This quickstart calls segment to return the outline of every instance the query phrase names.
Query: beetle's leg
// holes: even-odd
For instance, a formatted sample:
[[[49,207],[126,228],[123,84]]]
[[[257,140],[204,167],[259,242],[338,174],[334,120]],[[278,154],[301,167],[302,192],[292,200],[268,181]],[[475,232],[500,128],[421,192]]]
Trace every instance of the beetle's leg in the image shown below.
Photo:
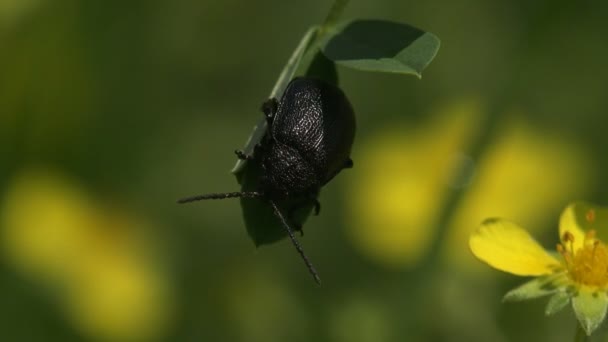
[[[302,225],[295,222],[296,221],[291,220],[292,222],[292,224],[295,230],[299,232],[301,237],[303,237],[304,233],[303,231],[303,227]]]
[[[288,219],[292,226],[293,226],[294,230],[300,232],[300,236],[304,236],[303,230],[303,226],[296,221],[295,218],[295,212],[300,208],[297,206],[293,206],[295,207],[290,208],[287,213]]]
[[[344,168],[352,168],[354,164],[353,163],[352,159],[348,158],[344,165]]]
[[[288,213],[288,219],[290,223],[294,230],[295,231],[300,233],[300,236],[303,236],[304,234],[303,230],[303,226],[295,221],[293,218],[293,210],[290,210]]]
[[[314,203],[314,215],[317,216],[319,215],[321,209],[321,205],[317,198],[312,198],[312,200]]]
[[[317,216],[319,215],[321,209],[321,205],[319,201],[314,196],[313,198],[312,196],[307,199],[311,202],[307,202],[301,203],[292,207],[288,212],[288,218],[295,228],[296,231],[301,231],[299,232],[303,235],[302,225],[298,224],[295,219],[295,212],[299,209],[305,207],[308,203],[312,202],[314,205],[314,215]]]
[[[260,142],[254,145],[254,148],[251,154],[247,154],[242,150],[236,150],[234,151],[238,158],[238,159],[242,160],[251,161],[258,155],[263,155],[265,149],[267,144],[265,143],[266,141],[265,136]]]
[[[274,98],[272,98],[267,100],[262,104],[261,109],[264,114],[265,114],[268,124],[271,125],[275,114],[276,114],[278,107],[278,101]]]
[[[305,204],[308,204],[312,203],[314,206],[314,215],[317,216],[319,215],[321,209],[321,205],[317,197],[319,193],[318,189],[317,191],[312,191],[306,194],[307,203]],[[302,206],[306,205],[304,204]]]
[[[236,150],[234,151],[238,158],[238,159],[243,160],[250,161],[254,159],[253,155],[249,155],[245,154],[242,150]]]

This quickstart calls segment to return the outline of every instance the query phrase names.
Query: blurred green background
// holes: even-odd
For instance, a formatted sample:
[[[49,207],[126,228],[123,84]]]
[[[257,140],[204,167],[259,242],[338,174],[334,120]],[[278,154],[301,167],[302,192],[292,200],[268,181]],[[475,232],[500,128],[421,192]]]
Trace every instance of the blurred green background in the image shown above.
[[[608,4],[601,1],[362,1],[352,0],[344,18],[377,18],[405,22],[437,34],[443,42],[439,54],[420,80],[409,76],[374,74],[340,69],[341,85],[355,107],[359,126],[352,157],[356,167],[341,174],[321,192],[322,214],[309,220],[301,242],[323,278],[323,287],[316,286],[288,240],[256,250],[244,230],[238,200],[177,206],[174,199],[191,194],[238,190],[230,169],[235,161],[233,150],[241,147],[261,114],[258,109],[307,26],[321,22],[332,3],[323,1],[128,1],[0,0],[0,340],[13,341],[570,341],[576,325],[571,309],[545,319],[543,301],[501,304],[502,294],[524,281],[489,269],[471,257],[466,238],[484,217],[503,216],[520,223],[551,249],[556,242],[559,212],[571,201],[583,199],[607,205],[608,192],[602,181],[607,168],[608,80]],[[434,260],[428,263],[429,246],[440,248]]]

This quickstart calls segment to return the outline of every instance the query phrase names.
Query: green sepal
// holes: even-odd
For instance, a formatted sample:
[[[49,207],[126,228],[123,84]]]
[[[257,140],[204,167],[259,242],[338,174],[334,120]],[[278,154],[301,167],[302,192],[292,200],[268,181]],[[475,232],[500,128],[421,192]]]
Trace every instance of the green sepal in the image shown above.
[[[532,299],[552,294],[560,290],[560,286],[558,280],[562,278],[563,274],[552,274],[549,275],[538,277],[510,291],[503,297],[503,301],[518,301]]]
[[[569,304],[571,296],[572,295],[565,291],[558,291],[550,298],[545,309],[545,314],[548,316],[555,314],[563,309]]]
[[[602,291],[586,291],[578,291],[572,298],[573,309],[578,320],[588,336],[599,327],[605,318],[608,305],[608,295]]]

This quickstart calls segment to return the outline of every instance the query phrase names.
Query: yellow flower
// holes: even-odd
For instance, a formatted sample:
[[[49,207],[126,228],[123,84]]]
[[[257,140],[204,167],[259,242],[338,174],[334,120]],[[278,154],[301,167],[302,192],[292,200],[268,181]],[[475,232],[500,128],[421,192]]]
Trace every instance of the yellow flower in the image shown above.
[[[568,206],[561,215],[559,226],[560,242],[557,246],[557,253],[548,252],[533,239],[528,232],[511,222],[503,219],[486,219],[479,229],[470,236],[469,243],[470,249],[477,258],[497,269],[520,276],[535,276],[536,278],[506,294],[505,300],[524,300],[552,294],[546,309],[547,316],[556,312],[571,302],[577,318],[589,336],[604,320],[608,306],[608,246],[599,238],[608,223],[608,209],[584,203],[575,203]]]
[[[508,112],[484,154],[475,160],[466,155],[482,120],[484,107],[478,99],[461,99],[440,105],[419,121],[395,124],[380,130],[365,142],[358,145],[353,158],[357,165],[349,172],[351,182],[346,199],[347,236],[361,255],[381,265],[399,269],[415,267],[427,254],[429,247],[436,236],[436,229],[445,213],[446,201],[454,192],[463,192],[462,198],[455,206],[447,224],[442,253],[451,267],[458,267],[463,271],[477,271],[475,260],[471,255],[462,252],[474,227],[470,222],[479,222],[488,216],[508,217],[538,227],[547,220],[546,214],[560,207],[570,199],[583,197],[592,189],[595,178],[593,160],[576,142],[534,126],[526,120],[526,113]]]
[[[352,192],[346,198],[349,211],[348,235],[357,250],[374,261],[384,265],[398,268],[415,266],[425,254],[435,234],[433,227],[441,199],[449,192],[450,177],[454,162],[460,153],[457,147],[468,144],[481,111],[479,102],[473,101],[462,101],[446,106],[430,116],[432,120],[418,127],[398,126],[382,130],[366,143],[360,145],[356,157],[357,165],[353,170],[352,185],[347,188]]]
[[[0,193],[0,257],[9,265],[27,275],[44,288],[48,288],[72,325],[89,339],[106,341],[145,341],[156,340],[168,330],[172,312],[172,295],[166,274],[154,246],[156,241],[151,224],[131,213],[110,208],[100,203],[83,187],[76,184],[68,177],[42,169],[34,169],[22,173],[12,181],[4,193]]]

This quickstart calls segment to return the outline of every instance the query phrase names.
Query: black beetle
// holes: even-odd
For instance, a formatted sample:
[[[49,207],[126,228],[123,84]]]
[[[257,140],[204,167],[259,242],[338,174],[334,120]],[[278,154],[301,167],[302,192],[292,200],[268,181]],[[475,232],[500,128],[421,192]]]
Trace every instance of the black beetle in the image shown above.
[[[206,194],[180,199],[177,203],[186,203],[205,199],[254,198],[268,202],[316,281],[320,283],[319,276],[298,242],[288,221],[291,216],[291,212],[285,217],[277,205],[277,201],[295,198],[305,198],[314,203],[316,215],[321,208],[317,198],[320,189],[342,170],[353,166],[350,154],[355,134],[356,125],[354,113],[351,105],[340,88],[318,79],[300,77],[292,80],[288,85],[279,103],[275,98],[266,101],[262,106],[267,121],[268,129],[262,140],[255,148],[252,155],[246,155],[241,150],[234,151],[239,159],[260,161],[262,169],[262,176],[257,191]],[[296,229],[301,231],[301,226]]]

